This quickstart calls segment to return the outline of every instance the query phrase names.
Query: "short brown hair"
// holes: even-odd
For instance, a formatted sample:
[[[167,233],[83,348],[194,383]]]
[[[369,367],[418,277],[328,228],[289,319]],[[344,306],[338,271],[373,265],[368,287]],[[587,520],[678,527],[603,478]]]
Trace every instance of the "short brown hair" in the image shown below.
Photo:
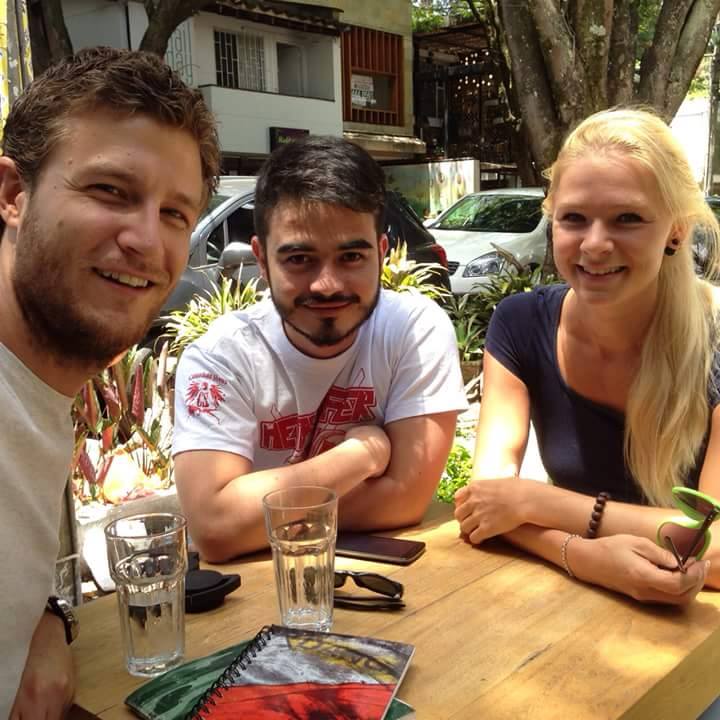
[[[277,147],[265,162],[259,173],[254,198],[254,215],[255,229],[262,247],[266,247],[271,214],[280,202],[287,201],[305,203],[325,203],[342,207],[358,212],[373,213],[377,235],[381,235],[385,228],[385,183],[383,170],[367,152],[356,144],[342,138],[326,136],[308,136]]]
[[[2,153],[13,160],[24,183],[32,190],[48,157],[62,134],[65,121],[69,116],[102,108],[114,110],[123,115],[143,114],[170,126],[187,130],[198,143],[206,201],[216,188],[220,165],[220,152],[215,119],[205,103],[200,91],[189,87],[157,55],[145,52],[121,50],[105,47],[86,49],[64,59],[36,78],[13,103],[4,128],[2,143]]]

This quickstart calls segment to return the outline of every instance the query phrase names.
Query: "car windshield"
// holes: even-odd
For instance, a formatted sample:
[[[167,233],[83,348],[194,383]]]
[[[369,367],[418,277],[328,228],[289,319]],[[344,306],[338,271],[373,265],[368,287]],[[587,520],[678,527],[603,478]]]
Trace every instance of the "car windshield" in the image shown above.
[[[489,195],[475,195],[464,198],[441,219],[433,228],[451,230],[466,230],[484,232],[517,233],[529,233],[536,228],[542,217],[541,197]]]

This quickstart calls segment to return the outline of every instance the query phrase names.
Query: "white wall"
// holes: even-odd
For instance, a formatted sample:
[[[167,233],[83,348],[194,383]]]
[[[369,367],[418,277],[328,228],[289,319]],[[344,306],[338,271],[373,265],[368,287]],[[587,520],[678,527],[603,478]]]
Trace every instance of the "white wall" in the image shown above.
[[[205,86],[201,88],[206,101],[218,120],[220,143],[224,152],[259,155],[270,153],[269,127],[274,126],[306,129],[312,134],[342,135],[342,120],[341,107],[338,102],[278,95],[277,94],[220,88],[215,86]]]
[[[218,119],[222,152],[261,155],[269,153],[269,126],[304,128],[313,134],[342,135],[341,59],[339,38],[272,27],[209,13],[200,13],[181,26],[183,41],[169,60],[186,81],[201,87],[206,100]],[[128,2],[127,15],[123,3],[107,0],[62,0],[67,22],[75,48],[104,44],[122,48],[137,48],[147,27],[147,17],[141,2]],[[214,34],[215,29],[237,33],[244,29],[263,36],[265,53],[266,92],[256,92],[215,87],[216,81]],[[313,98],[278,95],[277,42],[300,46],[303,56],[301,72],[305,93]]]
[[[103,0],[63,0],[63,9],[67,28],[75,50],[98,45],[106,45],[119,48],[128,48],[128,25],[124,6],[120,3]]]
[[[699,184],[703,185],[705,177],[709,135],[709,98],[702,98],[687,99],[683,102],[671,124],[671,128],[674,134],[683,147],[688,157],[695,177]]]
[[[214,30],[229,32],[246,32],[263,37],[265,56],[265,79],[267,92],[278,92],[277,42],[302,47],[303,55],[301,73],[306,94],[329,100],[340,100],[339,83],[335,83],[335,78],[340,79],[340,47],[338,38],[312,33],[294,31],[203,12],[193,18],[193,61],[196,68],[195,80],[199,86],[216,84]]]
[[[129,2],[127,10],[128,12],[128,23],[130,30],[130,49],[138,49],[143,36],[148,26],[148,18],[143,4],[139,2]]]

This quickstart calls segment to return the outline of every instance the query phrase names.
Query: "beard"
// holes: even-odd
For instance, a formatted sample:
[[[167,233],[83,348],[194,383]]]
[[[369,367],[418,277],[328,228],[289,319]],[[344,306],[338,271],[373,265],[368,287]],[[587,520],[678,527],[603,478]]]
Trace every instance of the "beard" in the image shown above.
[[[74,366],[104,368],[116,357],[145,336],[161,305],[141,323],[128,316],[125,322],[119,323],[103,316],[102,311],[94,309],[91,302],[84,301],[75,295],[68,279],[67,267],[73,260],[63,249],[70,244],[62,242],[62,228],[43,229],[31,198],[21,232],[16,241],[15,260],[11,278],[14,291],[33,342],[45,352],[50,353],[62,366]]]
[[[297,297],[292,305],[281,303],[272,292],[272,286],[270,286],[272,300],[283,321],[308,340],[318,347],[330,347],[343,341],[357,331],[359,327],[365,323],[374,311],[378,303],[380,295],[380,289],[379,284],[370,303],[363,304],[357,295],[334,294],[328,297],[312,294],[306,294]],[[293,314],[295,309],[303,306],[306,302],[321,303],[347,302],[357,306],[361,316],[348,328],[342,329],[338,327],[336,318],[323,318],[318,329],[312,331],[301,327],[293,322]]]

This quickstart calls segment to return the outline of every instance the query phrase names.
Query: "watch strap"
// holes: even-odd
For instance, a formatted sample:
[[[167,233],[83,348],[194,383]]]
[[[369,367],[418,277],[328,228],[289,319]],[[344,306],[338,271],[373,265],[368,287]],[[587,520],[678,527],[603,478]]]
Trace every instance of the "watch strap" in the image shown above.
[[[46,607],[46,611],[51,613],[57,617],[63,622],[67,645],[71,644],[78,634],[78,624],[71,607],[66,601],[56,596],[49,596]]]

